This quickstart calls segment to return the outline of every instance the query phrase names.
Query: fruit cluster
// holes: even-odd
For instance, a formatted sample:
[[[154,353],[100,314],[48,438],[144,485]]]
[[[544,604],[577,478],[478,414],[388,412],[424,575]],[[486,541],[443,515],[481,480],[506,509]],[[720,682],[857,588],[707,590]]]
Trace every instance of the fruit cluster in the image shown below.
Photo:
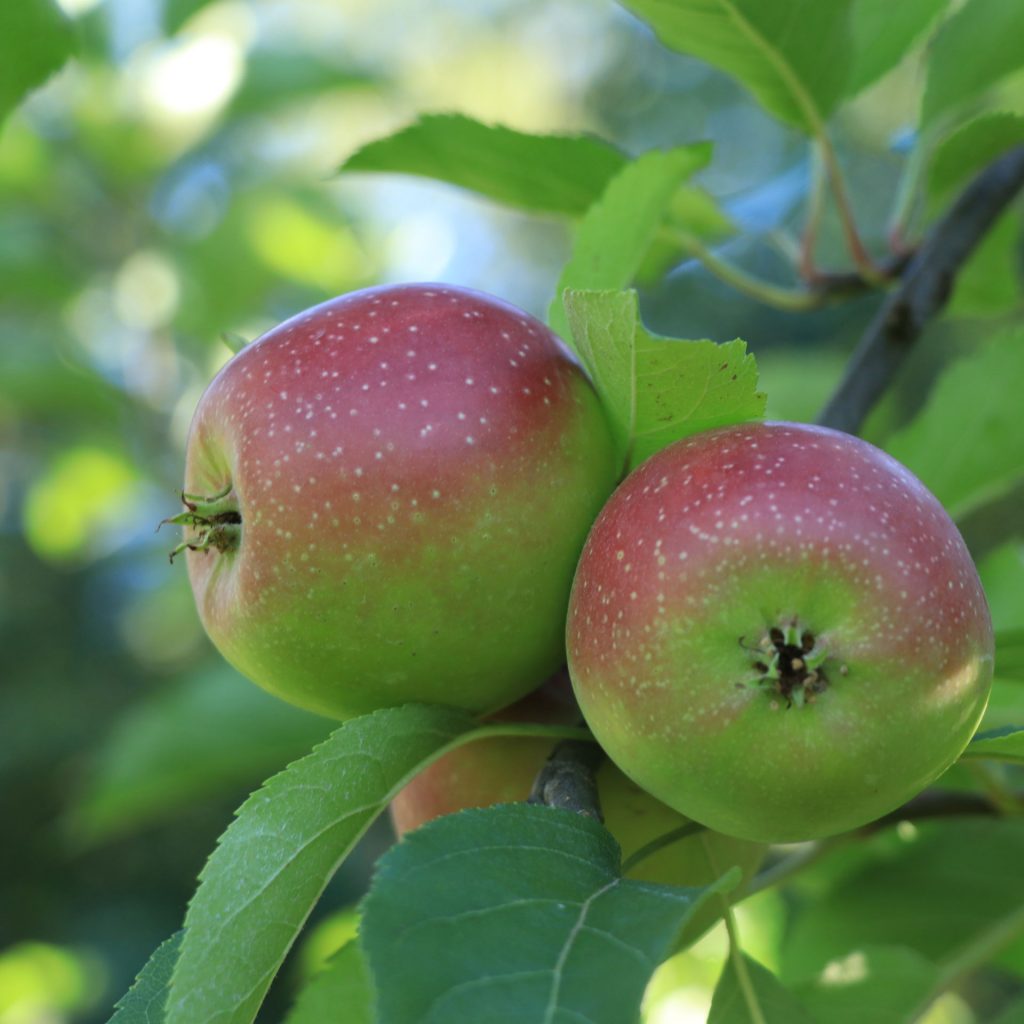
[[[902,466],[866,442],[824,428],[782,423],[745,423],[686,438],[660,451],[625,478],[598,396],[570,352],[542,323],[497,299],[446,285],[369,288],[297,315],[247,347],[224,367],[199,402],[188,444],[183,522],[189,572],[203,626],[225,657],[259,685],[292,703],[341,718],[408,701],[439,703],[540,721],[563,722],[579,713],[559,672],[567,658],[578,707],[611,761],[598,780],[608,822],[627,852],[690,818],[723,835],[682,843],[692,853],[646,864],[652,879],[691,883],[707,874],[708,841],[720,845],[717,858],[754,871],[765,842],[804,840],[854,828],[891,810],[935,779],[964,749],[985,709],[994,645],[986,599],[962,538],[935,498]],[[491,739],[447,755],[410,784],[392,809],[398,832],[460,807],[524,798],[550,743]]]

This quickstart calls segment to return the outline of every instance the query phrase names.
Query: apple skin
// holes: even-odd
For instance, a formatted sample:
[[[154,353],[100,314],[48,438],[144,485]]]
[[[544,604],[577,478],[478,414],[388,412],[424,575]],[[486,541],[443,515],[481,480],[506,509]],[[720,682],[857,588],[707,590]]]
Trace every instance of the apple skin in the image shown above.
[[[495,737],[472,741],[442,756],[412,779],[392,801],[389,814],[397,836],[401,836],[435,818],[464,809],[525,800],[553,745],[552,740],[524,737]],[[643,859],[628,872],[628,878],[655,883],[688,886],[705,886],[733,866],[741,867],[744,883],[754,875],[764,858],[766,846],[706,831],[673,843]],[[598,792],[605,824],[621,847],[624,860],[651,841],[688,823],[687,819],[654,798],[630,780],[607,759],[597,771]],[[528,722],[571,725],[579,722],[580,714],[566,673],[561,672],[525,698],[491,717],[493,721]],[[713,900],[699,910],[684,932],[684,945],[698,937],[721,916],[721,904]]]
[[[903,466],[865,441],[825,428],[769,421],[718,429],[675,442],[630,473],[603,510],[589,536],[575,578],[567,627],[568,666],[586,722],[613,760],[631,779],[677,810],[719,832],[774,843],[812,839],[855,828],[898,807],[948,768],[969,742],[986,706],[992,673],[993,639],[989,610],[973,562],[956,528],[934,496]]]
[[[513,702],[564,662],[564,620],[574,568],[588,529],[620,475],[611,435],[595,392],[569,351],[541,322],[496,298],[448,285],[400,285],[367,289],[326,302],[288,320],[242,350],[218,374],[199,401],[188,439],[185,487],[189,575],[204,628],[226,659],[264,689],[299,706],[340,719],[409,701],[437,702],[485,712]]]

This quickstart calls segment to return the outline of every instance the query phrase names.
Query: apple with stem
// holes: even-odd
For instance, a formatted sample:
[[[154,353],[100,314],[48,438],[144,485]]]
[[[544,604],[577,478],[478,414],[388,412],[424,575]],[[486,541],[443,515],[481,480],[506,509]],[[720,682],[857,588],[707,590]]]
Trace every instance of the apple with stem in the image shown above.
[[[585,719],[609,755],[631,779],[680,812],[725,834],[769,842],[808,840],[857,827],[898,807],[948,768],[967,745],[986,707],[992,671],[993,639],[989,610],[973,562],[954,524],[933,495],[903,466],[865,441],[819,426],[766,422],[717,429],[682,440],[651,457],[627,478],[603,510],[591,531],[576,574],[566,632],[571,676]]]
[[[391,821],[399,837],[435,818],[464,809],[525,800],[554,743],[539,737],[487,737],[462,745],[431,764],[406,785],[390,804]],[[681,838],[639,860],[627,873],[630,878],[663,884],[695,886],[708,885],[732,866],[739,866],[748,882],[762,862],[766,846],[700,829],[695,835]],[[624,861],[650,842],[687,825],[689,820],[663,804],[630,780],[606,759],[595,774],[604,822],[621,847]],[[580,713],[566,673],[561,671],[521,701],[492,716],[493,721],[572,725],[580,722]],[[722,906],[718,900],[704,905],[684,932],[684,943],[695,939],[721,916]]]
[[[291,703],[340,718],[410,701],[437,702],[485,712],[515,701],[564,662],[564,620],[573,572],[586,532],[620,475],[611,435],[594,389],[566,347],[538,320],[491,296],[442,284],[376,287],[340,297],[298,314],[242,350],[219,372],[198,403],[188,441],[183,513],[171,520],[183,524],[189,574],[203,626],[223,655],[254,682]]]

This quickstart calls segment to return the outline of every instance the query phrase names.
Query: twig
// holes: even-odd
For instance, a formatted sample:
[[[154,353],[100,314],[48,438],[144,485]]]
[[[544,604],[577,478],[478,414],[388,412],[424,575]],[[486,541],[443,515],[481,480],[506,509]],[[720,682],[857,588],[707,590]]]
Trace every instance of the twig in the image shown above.
[[[817,133],[818,151],[823,162],[824,174],[838,213],[847,248],[860,275],[866,282],[880,287],[884,282],[884,274],[873,262],[860,237],[849,197],[845,180],[837,156],[827,133],[822,126]]]
[[[635,851],[622,862],[622,874],[627,875],[634,866],[668,846],[706,831],[706,827],[695,822],[687,822],[687,823],[657,837]]]
[[[798,260],[799,273],[806,282],[813,282],[817,280],[818,274],[815,257],[815,250],[824,209],[826,185],[823,159],[820,144],[814,144],[811,148],[811,186],[808,200],[806,221],[802,234]]]
[[[795,852],[781,857],[760,870],[742,890],[740,898],[744,899],[766,889],[772,888],[786,881],[792,876],[822,859],[839,846],[850,841],[849,834],[805,844]]]
[[[576,740],[566,740],[557,744],[535,780],[528,802],[572,811],[603,822],[595,777],[595,772],[605,758],[604,750],[595,742]]]
[[[896,810],[856,830],[806,844],[793,853],[782,857],[761,870],[742,891],[741,898],[745,899],[751,895],[782,883],[805,868],[817,862],[837,848],[861,837],[870,835],[901,823],[951,817],[974,816],[999,816],[1006,813],[988,794],[936,789],[923,792]],[[1019,801],[1024,800],[1024,792],[1015,793],[1011,792],[1010,797]]]
[[[975,970],[990,962],[998,953],[1017,940],[1024,931],[1024,905],[1019,905],[975,936],[951,958],[939,966],[938,974],[931,988],[923,997],[907,1020],[918,1021],[922,1018],[934,1001],[945,992],[961,982]]]
[[[767,1024],[766,1018],[747,966],[747,962],[744,956],[739,931],[731,901],[721,892],[717,896],[722,905],[723,917],[729,940],[729,955],[751,1024]],[[705,856],[714,877],[719,878],[722,874],[709,844],[705,842],[703,846]]]
[[[933,227],[907,268],[901,285],[885,302],[863,336],[848,365],[843,379],[819,416],[818,423],[855,434],[903,362],[925,325],[946,306],[957,273],[992,225],[1024,185],[1024,145],[1004,154],[973,179],[943,218]]]
[[[988,795],[974,792],[934,789],[923,792],[892,812],[866,825],[859,830],[862,834],[873,833],[904,821],[917,821],[937,818],[980,815],[987,816],[1000,816],[1003,812]],[[1024,794],[1016,794],[1019,800]]]
[[[789,312],[804,312],[820,308],[879,288],[877,280],[867,280],[859,271],[846,271],[838,272],[815,270],[805,286],[794,288],[776,285],[754,276],[719,256],[691,233],[676,229],[666,229],[665,237],[702,263],[709,272],[738,291],[766,305]],[[887,281],[898,278],[909,261],[909,254],[900,253],[887,260],[877,268],[877,274]]]

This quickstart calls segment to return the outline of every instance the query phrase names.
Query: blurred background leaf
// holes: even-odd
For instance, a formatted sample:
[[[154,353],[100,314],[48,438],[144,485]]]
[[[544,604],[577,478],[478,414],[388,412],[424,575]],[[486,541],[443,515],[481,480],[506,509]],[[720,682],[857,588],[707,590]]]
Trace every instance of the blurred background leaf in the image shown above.
[[[728,72],[746,85],[770,112],[810,134],[816,133],[844,91],[851,61],[848,32],[849,0],[823,4],[810,0],[743,0],[712,5],[691,0],[669,5],[650,0],[627,0],[627,7],[650,22],[668,46],[699,57]]]
[[[71,25],[53,0],[20,0],[20,2],[5,4],[0,12],[0,126],[13,107],[31,90],[42,84],[49,76],[59,69],[75,49],[75,41]]]
[[[337,723],[280,703],[255,687],[226,665],[210,667],[167,685],[119,719],[103,746],[86,791],[75,806],[69,826],[73,837],[93,844],[173,815],[184,808],[262,781],[327,737]]]
[[[1009,490],[1024,472],[1024,435],[1017,429],[1020,423],[1020,398],[1024,384],[1024,329],[1014,328],[993,336],[980,350],[950,366],[938,381],[924,409],[909,426],[888,440],[886,449],[917,474],[955,519],[964,516],[974,507]]]
[[[923,99],[920,122],[922,130],[931,130],[943,119],[948,120],[1005,76],[1019,69],[1024,48],[1024,23],[1018,6],[1010,0],[968,0],[938,31],[930,52],[927,83]]]

